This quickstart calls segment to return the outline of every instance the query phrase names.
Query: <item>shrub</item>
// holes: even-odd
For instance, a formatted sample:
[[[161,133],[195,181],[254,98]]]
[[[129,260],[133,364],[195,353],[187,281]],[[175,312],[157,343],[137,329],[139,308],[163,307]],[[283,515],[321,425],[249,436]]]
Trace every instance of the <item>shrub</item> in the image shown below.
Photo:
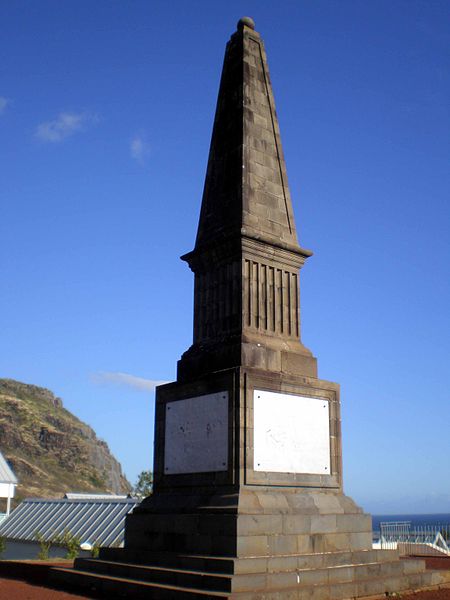
[[[80,538],[71,533],[70,530],[66,529],[63,534],[60,535],[55,538],[55,543],[59,544],[67,549],[66,559],[73,559],[77,557],[79,553],[81,540]]]
[[[34,538],[38,541],[40,548],[37,558],[40,560],[48,560],[49,556],[49,552],[52,544],[52,539],[46,540],[40,531],[36,531]]]
[[[98,543],[99,542],[94,542],[91,549],[91,557],[94,558],[98,558],[99,554],[100,546]]]

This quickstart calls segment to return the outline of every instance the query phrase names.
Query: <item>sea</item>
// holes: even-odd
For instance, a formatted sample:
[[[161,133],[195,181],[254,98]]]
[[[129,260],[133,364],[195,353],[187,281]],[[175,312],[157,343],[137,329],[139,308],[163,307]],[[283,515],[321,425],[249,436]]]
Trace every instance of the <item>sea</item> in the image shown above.
[[[427,526],[433,526],[437,525],[450,528],[450,513],[436,513],[434,514],[406,514],[372,515],[372,528],[374,532],[379,531],[381,522],[406,521],[411,522],[411,528]]]

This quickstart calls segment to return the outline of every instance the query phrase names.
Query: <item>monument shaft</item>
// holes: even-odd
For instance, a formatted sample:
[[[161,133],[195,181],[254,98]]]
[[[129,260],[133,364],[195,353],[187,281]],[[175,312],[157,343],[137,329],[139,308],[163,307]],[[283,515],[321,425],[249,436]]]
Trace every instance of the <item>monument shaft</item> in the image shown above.
[[[316,361],[300,341],[299,270],[312,252],[299,248],[277,118],[264,46],[259,34],[248,27],[244,26],[231,37],[226,50],[213,131],[195,250],[181,258],[188,262],[195,275],[194,310],[194,343],[179,362],[178,380],[188,379],[204,373],[235,366],[255,366],[272,371],[317,376]]]

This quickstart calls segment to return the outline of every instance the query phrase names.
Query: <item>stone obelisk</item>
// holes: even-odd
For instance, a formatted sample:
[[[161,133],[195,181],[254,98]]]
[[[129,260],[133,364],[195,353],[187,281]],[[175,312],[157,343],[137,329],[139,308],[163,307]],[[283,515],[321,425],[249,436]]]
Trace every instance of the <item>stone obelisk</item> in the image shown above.
[[[89,572],[99,586],[153,598],[329,598],[345,598],[410,589],[426,583],[421,561],[401,562],[395,552],[372,550],[371,518],[343,493],[339,385],[318,378],[316,359],[300,340],[299,270],[310,255],[298,242],[271,83],[264,46],[251,18],[242,18],[226,47],[195,248],[183,257],[195,275],[193,343],[178,362],[177,382],[157,387],[155,428],[154,491],[126,520],[125,549],[102,549],[99,561],[78,560],[73,579]]]
[[[298,242],[275,105],[264,46],[250,19],[242,19],[226,47],[195,248],[183,257],[195,274],[193,343],[178,363],[177,382],[158,387],[156,398],[154,492],[127,521],[126,546],[225,555],[249,556],[366,548],[371,542],[370,520],[342,491],[339,389],[336,384],[317,379],[317,361],[300,340],[299,271],[311,252],[302,248]]]

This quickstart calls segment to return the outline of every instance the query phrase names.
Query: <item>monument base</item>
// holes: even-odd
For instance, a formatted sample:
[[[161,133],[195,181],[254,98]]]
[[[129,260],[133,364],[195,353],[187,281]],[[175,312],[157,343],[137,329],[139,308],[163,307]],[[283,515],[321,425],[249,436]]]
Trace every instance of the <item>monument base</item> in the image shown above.
[[[372,549],[371,518],[342,492],[339,387],[334,383],[286,372],[274,373],[247,366],[218,371],[193,380],[162,385],[157,388],[155,431],[155,490],[126,518],[125,549],[101,548],[99,559],[76,559],[74,571],[53,570],[53,578],[105,597],[160,598],[237,598],[245,600],[285,600],[300,599],[335,600],[416,589],[446,581],[442,574],[426,572],[424,560],[399,560],[397,551]],[[292,456],[301,456],[304,472],[289,471]],[[302,442],[301,451],[294,445]]]
[[[423,560],[400,560],[396,550],[372,550],[371,517],[362,512],[351,499],[339,493],[308,491],[290,488],[278,490],[243,486],[239,489],[210,494],[161,493],[147,499],[134,514],[128,515],[126,548],[102,548],[99,559],[76,559],[74,571],[57,569],[53,573],[53,579],[91,592],[94,596],[121,598],[223,598],[249,600],[290,600],[294,599],[333,600],[387,594],[441,584],[450,580],[450,573],[426,571]]]
[[[212,492],[207,490],[188,493],[182,490],[158,493],[146,499],[126,520],[125,550],[135,552],[175,552],[243,558],[262,556],[275,556],[367,550],[372,548],[371,517],[363,512],[348,496],[334,492],[324,492],[294,488],[258,486],[241,486],[240,488]]]

